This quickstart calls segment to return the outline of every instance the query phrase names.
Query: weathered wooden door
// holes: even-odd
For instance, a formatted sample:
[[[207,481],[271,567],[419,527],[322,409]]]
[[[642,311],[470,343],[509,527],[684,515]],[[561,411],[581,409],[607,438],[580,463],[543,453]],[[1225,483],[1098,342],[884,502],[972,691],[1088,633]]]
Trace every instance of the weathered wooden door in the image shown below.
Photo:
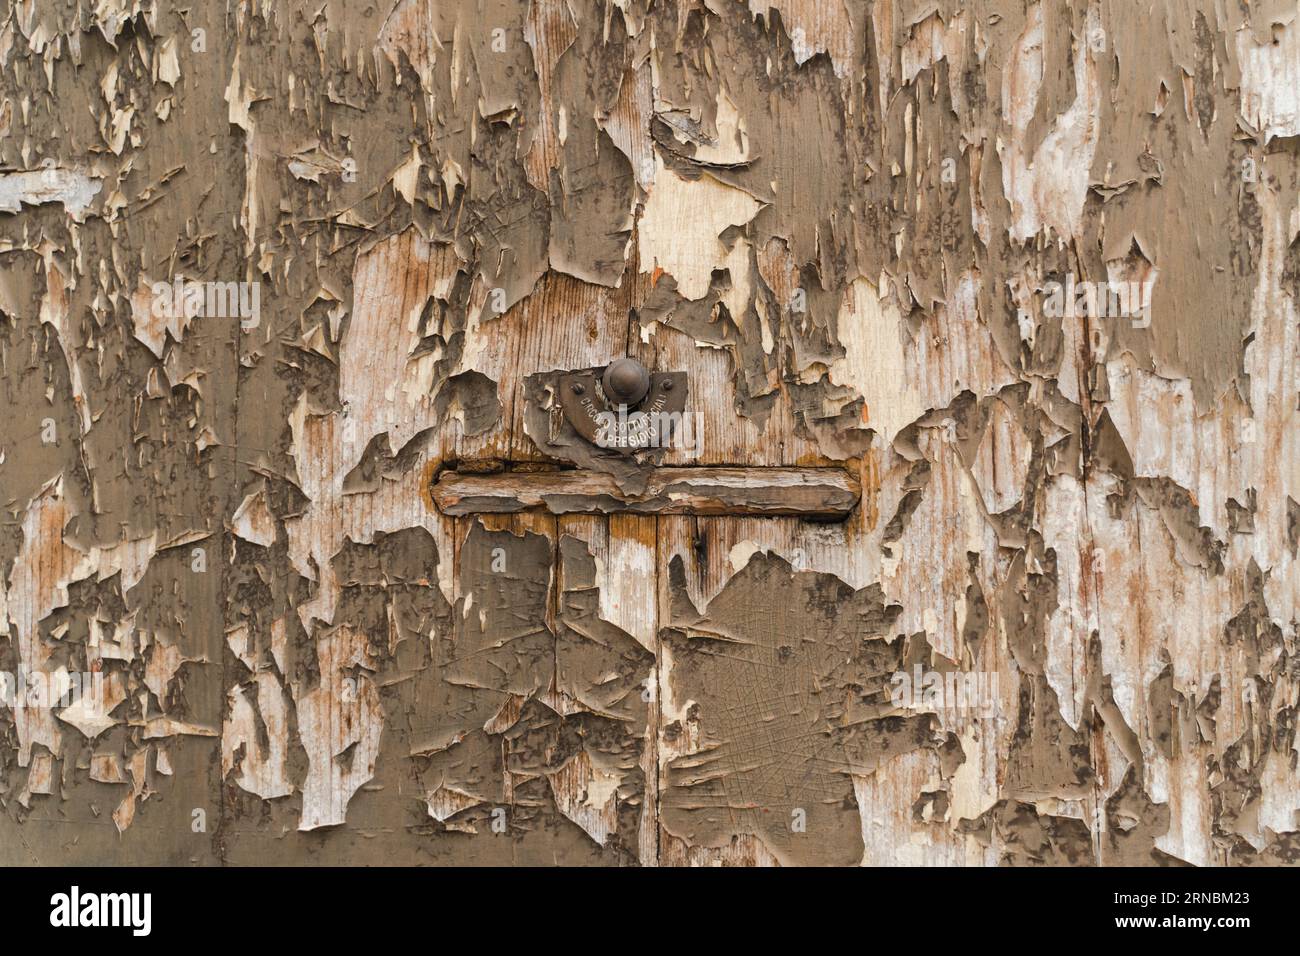
[[[14,3],[0,18],[0,863],[1278,863],[1297,856],[1296,624],[1300,599],[1299,34],[1293,2],[1145,4],[1099,0],[457,0]],[[564,403],[594,394],[595,371],[624,356],[671,380],[692,426],[686,447],[615,453],[576,433]]]

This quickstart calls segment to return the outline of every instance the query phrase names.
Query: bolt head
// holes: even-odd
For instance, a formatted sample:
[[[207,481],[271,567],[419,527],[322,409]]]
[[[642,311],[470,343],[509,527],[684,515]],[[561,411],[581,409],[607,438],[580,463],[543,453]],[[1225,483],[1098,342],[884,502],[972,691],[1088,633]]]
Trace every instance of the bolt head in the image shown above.
[[[574,395],[582,395],[585,391],[585,387],[580,383],[576,382],[571,384],[570,389]]]
[[[622,358],[613,362],[606,368],[602,378],[602,385],[607,396],[614,402],[621,405],[635,405],[643,399],[649,390],[650,382],[649,373],[641,363],[631,358]]]

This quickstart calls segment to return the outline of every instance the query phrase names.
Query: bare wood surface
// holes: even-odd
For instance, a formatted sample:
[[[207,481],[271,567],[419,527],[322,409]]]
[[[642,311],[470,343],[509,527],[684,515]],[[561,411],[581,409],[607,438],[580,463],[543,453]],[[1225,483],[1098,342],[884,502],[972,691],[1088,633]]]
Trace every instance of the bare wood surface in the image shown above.
[[[860,500],[860,485],[852,475],[840,468],[734,468],[662,468],[652,471],[644,493],[630,494],[611,476],[589,471],[572,471],[483,475],[447,472],[437,479],[430,492],[435,505],[445,514],[510,513],[540,508],[555,514],[605,514],[625,512],[644,514],[765,516],[798,516],[829,519],[846,517]]]

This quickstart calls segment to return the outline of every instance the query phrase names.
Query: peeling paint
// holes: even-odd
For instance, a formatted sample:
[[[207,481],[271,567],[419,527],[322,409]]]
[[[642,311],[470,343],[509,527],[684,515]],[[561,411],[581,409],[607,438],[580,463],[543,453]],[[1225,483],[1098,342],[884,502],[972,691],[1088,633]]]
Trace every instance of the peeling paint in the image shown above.
[[[98,674],[103,692],[48,706],[0,705],[0,863],[285,863],[1137,865],[1295,863],[1298,836],[1295,660],[1300,583],[1300,160],[1300,26],[1293,3],[816,3],[799,0],[636,0],[200,6],[155,2],[13,4],[0,21],[0,669],[70,689],[73,675]],[[685,377],[698,444],[612,456],[555,426],[557,377],[626,356]],[[996,674],[988,714],[890,696],[895,674],[931,675],[937,688]],[[1062,308],[1061,290],[1119,287],[1150,292],[1117,308]],[[256,289],[256,310],[225,309],[222,295]]]

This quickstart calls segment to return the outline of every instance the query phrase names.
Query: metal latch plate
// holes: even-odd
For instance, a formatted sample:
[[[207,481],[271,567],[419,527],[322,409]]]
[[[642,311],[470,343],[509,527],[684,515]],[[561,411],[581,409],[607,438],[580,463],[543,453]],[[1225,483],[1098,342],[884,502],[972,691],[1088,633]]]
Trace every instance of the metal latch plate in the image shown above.
[[[648,392],[635,407],[618,405],[605,394],[601,381],[601,368],[563,374],[559,379],[559,403],[566,419],[580,436],[601,448],[626,453],[669,446],[681,424],[687,396],[687,374],[683,372],[651,372]]]

